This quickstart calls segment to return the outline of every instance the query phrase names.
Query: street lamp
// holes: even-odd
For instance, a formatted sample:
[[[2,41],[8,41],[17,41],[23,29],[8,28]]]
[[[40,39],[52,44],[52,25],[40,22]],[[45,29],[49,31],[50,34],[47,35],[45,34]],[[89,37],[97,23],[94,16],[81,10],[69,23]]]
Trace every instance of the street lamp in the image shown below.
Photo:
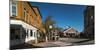
[[[49,37],[47,35],[46,37],[46,41],[47,43],[49,38],[50,39],[50,37],[51,30],[48,31],[50,31],[48,35],[49,35]],[[49,29],[52,29],[52,25],[49,25]]]
[[[49,35],[49,41],[51,38],[51,33],[52,35],[51,28],[52,30],[52,25],[49,25],[50,32]]]
[[[49,28],[52,29],[52,25],[50,25]]]

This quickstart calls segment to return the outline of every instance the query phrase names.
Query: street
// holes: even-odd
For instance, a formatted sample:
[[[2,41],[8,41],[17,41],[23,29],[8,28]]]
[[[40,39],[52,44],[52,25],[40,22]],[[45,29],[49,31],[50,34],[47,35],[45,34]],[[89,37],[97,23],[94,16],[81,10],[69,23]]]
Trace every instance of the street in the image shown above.
[[[59,40],[66,43],[73,43],[70,45],[81,45],[90,44],[94,44],[94,40],[86,39],[74,38],[60,38]]]
[[[62,46],[60,47],[64,46],[68,46],[79,45],[91,44],[94,44],[94,40],[84,39],[71,38],[61,38],[57,41],[45,42],[44,43],[32,44],[36,46],[47,47],[55,47]]]
[[[43,42],[35,44],[25,44],[17,45],[10,48],[13,49],[19,49],[32,48],[39,48],[52,47],[56,47],[69,46],[81,45],[90,44],[94,44],[94,40],[85,39],[71,38],[59,38],[59,40],[57,41],[55,41]]]

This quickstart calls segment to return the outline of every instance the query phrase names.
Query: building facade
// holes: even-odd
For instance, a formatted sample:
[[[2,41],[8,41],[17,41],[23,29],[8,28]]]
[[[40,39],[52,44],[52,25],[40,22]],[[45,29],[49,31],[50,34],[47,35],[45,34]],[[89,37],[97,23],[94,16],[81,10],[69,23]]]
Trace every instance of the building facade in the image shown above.
[[[76,30],[74,28],[70,27],[70,28],[64,30],[63,32],[65,37],[75,37],[79,36],[80,33]]]
[[[31,6],[29,2],[23,1],[10,1],[10,45],[13,45],[11,46],[15,45],[27,42],[33,40],[34,40],[36,44],[38,41],[38,37],[40,37],[40,32],[44,31],[43,30],[42,23],[42,17],[39,11],[38,7],[34,6]]]
[[[86,36],[86,37],[90,38],[94,38],[94,6],[87,6],[87,7],[84,12],[84,32]]]

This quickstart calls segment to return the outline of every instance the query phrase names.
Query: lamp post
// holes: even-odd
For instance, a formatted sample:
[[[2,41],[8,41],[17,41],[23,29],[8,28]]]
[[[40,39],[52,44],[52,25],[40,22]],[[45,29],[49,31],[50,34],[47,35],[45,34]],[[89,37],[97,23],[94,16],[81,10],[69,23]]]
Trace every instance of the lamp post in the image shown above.
[[[50,41],[50,36],[51,30],[48,31],[50,31],[46,37],[46,42],[48,42],[48,38]],[[52,25],[49,25],[49,29],[52,29]],[[49,35],[49,36],[48,37],[48,35]]]
[[[52,25],[50,25],[49,28],[52,29]]]
[[[51,33],[52,35],[51,28],[52,30],[52,25],[49,25],[50,32],[49,33],[49,41],[51,38]]]

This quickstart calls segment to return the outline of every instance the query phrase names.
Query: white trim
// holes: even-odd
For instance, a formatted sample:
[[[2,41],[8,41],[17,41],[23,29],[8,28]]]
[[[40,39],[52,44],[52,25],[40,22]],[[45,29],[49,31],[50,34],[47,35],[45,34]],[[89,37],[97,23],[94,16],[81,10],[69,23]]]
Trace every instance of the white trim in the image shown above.
[[[34,27],[20,20],[12,20],[11,18],[10,23],[11,24],[23,25],[22,26],[23,28],[36,30],[38,29]]]
[[[76,30],[75,29],[71,27],[72,28],[69,28],[62,33],[65,33],[71,29],[74,29],[75,31],[75,32],[70,32],[68,33],[72,33],[72,34],[76,32],[77,33]]]
[[[69,28],[63,32],[65,33],[73,27]]]

